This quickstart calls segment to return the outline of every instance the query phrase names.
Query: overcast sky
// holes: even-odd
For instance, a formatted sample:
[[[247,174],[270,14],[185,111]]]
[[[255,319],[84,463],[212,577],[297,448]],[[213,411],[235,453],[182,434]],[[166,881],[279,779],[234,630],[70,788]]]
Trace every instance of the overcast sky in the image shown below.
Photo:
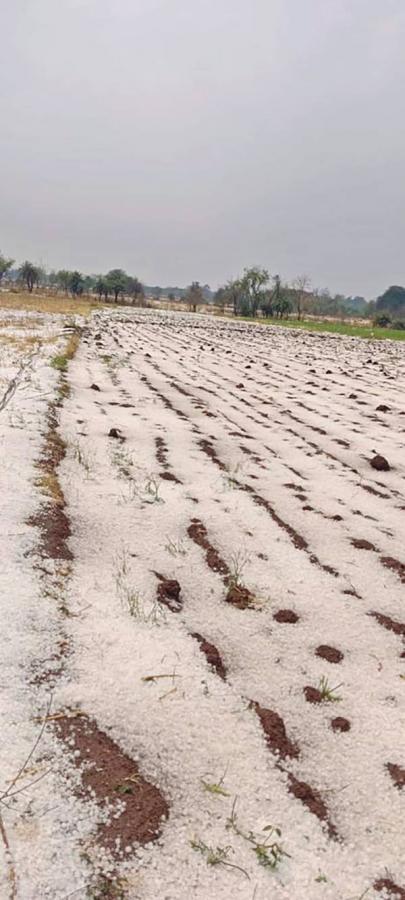
[[[217,286],[249,265],[261,264],[288,280],[305,271],[315,286],[373,297],[391,283],[405,284],[405,5],[404,0],[8,0],[4,0],[1,17],[2,43],[0,58],[0,249],[20,260],[27,257],[51,267],[67,267],[95,273],[118,265],[150,284],[186,284],[195,279]]]

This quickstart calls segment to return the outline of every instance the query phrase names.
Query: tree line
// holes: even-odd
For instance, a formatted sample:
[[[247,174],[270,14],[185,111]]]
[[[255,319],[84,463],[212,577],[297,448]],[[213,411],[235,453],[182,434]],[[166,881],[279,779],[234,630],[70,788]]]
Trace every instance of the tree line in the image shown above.
[[[128,275],[123,269],[112,269],[104,275],[83,275],[80,271],[63,269],[47,273],[43,267],[26,260],[18,269],[13,271],[13,281],[22,284],[31,294],[35,287],[46,287],[51,289],[60,290],[75,297],[92,293],[100,299],[107,300],[112,297],[116,303],[121,295],[135,299],[143,296],[144,292],[143,285],[137,277]],[[4,277],[10,274],[15,260],[5,257],[0,251],[0,287]]]
[[[271,318],[282,319],[293,313],[299,321],[306,315],[336,318],[349,316],[364,318],[372,318],[377,325],[405,328],[405,288],[398,286],[391,286],[375,300],[369,301],[360,296],[347,297],[341,294],[332,294],[327,288],[323,289],[312,288],[310,278],[304,274],[298,276],[290,283],[283,281],[278,274],[272,276],[267,269],[260,267],[245,268],[240,277],[229,281],[216,292],[215,301],[222,308],[231,307],[235,315],[254,318],[259,315]]]
[[[22,284],[30,293],[37,287],[43,287],[78,297],[83,294],[96,296],[101,301],[128,299],[129,303],[142,302],[146,294],[160,300],[164,294],[170,302],[179,298],[195,311],[203,304],[213,303],[223,309],[231,309],[235,315],[253,318],[260,316],[282,319],[294,314],[300,321],[305,315],[337,317],[354,316],[374,319],[376,324],[405,327],[405,287],[391,286],[375,300],[367,302],[364,297],[357,296],[349,297],[339,294],[331,294],[326,288],[321,290],[312,288],[309,277],[303,273],[287,284],[278,274],[271,275],[266,268],[256,266],[244,269],[242,275],[229,281],[214,293],[207,284],[201,286],[198,281],[193,281],[189,287],[164,290],[158,287],[147,289],[136,276],[128,275],[123,269],[113,268],[105,274],[85,275],[78,271],[64,269],[47,272],[43,267],[26,260],[17,269],[13,269],[15,260],[0,253],[0,286],[6,279]]]

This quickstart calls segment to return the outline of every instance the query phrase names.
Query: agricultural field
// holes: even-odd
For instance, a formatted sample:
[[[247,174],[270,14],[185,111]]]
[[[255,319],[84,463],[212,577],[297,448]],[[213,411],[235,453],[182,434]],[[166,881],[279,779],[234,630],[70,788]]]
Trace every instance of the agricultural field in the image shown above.
[[[405,896],[405,604],[405,345],[179,313],[119,308],[83,314],[0,310],[0,410],[2,526],[2,651],[0,663],[0,897],[8,900],[91,898],[158,900],[404,900]]]

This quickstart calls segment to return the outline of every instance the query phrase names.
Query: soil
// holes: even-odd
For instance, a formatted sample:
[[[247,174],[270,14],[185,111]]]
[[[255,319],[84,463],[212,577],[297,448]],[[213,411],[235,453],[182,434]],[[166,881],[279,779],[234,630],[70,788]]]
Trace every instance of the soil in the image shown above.
[[[159,573],[155,572],[156,577],[160,580],[157,589],[157,597],[158,601],[170,609],[171,612],[177,613],[181,611],[183,603],[180,597],[181,587],[178,581],[173,579],[169,579]]]
[[[193,633],[191,636],[199,642],[201,652],[206,656],[208,664],[210,665],[223,680],[226,680],[226,668],[218,651],[214,644],[208,642],[200,633]]]
[[[331,720],[331,726],[334,732],[348,732],[351,728],[351,724],[349,720],[343,717],[336,717]]]
[[[74,764],[82,770],[83,797],[89,792],[101,807],[118,800],[124,804],[124,809],[117,817],[113,817],[106,823],[99,825],[97,832],[98,843],[109,851],[114,858],[119,858],[126,852],[126,848],[138,844],[148,844],[159,836],[163,819],[168,817],[169,809],[167,803],[158,789],[143,778],[136,763],[120,749],[112,739],[98,728],[97,724],[86,716],[72,718],[68,717],[59,719],[55,726],[56,735],[74,751]]]
[[[316,655],[326,660],[331,663],[337,664],[341,662],[344,658],[344,654],[338,649],[328,645],[319,645],[315,651]]]
[[[376,612],[372,612],[368,614],[375,618],[378,622],[381,625],[388,630],[393,632],[398,635],[405,637],[405,623],[401,623],[394,620],[390,617],[386,615]]]
[[[121,434],[120,429],[116,428],[117,427],[112,427],[109,432],[108,436],[115,439],[120,440],[121,442],[125,441],[125,437]]]
[[[381,562],[386,568],[390,569],[396,573],[400,578],[402,583],[405,583],[405,564],[404,564],[392,557],[383,556],[385,557],[381,557]]]
[[[226,563],[221,557],[218,552],[210,542],[208,538],[207,530],[203,524],[199,519],[193,518],[188,528],[188,535],[194,542],[206,551],[206,560],[208,565],[212,570],[221,574],[222,575],[229,575],[229,568]]]
[[[405,787],[405,769],[397,764],[387,763],[387,768],[392,779],[397,788],[401,790]]]
[[[351,539],[351,543],[355,548],[365,550],[378,552],[375,546],[370,542],[364,539]]]
[[[280,623],[296,624],[299,620],[299,616],[293,610],[287,609],[280,609],[273,615],[273,619]]]
[[[378,454],[370,460],[370,466],[378,471],[389,471],[391,467],[390,466],[386,458]]]
[[[289,791],[298,799],[326,826],[328,833],[331,838],[338,839],[337,831],[330,819],[327,807],[319,792],[312,788],[305,782],[297,780],[293,774],[289,773],[288,777],[289,783]]]
[[[314,704],[318,704],[322,703],[322,695],[320,691],[312,686],[306,686],[304,689],[305,699],[306,697],[307,702]]]
[[[228,590],[225,599],[226,602],[231,604],[237,608],[243,610],[253,607],[255,598],[248,588],[247,588],[242,585],[232,584]]]
[[[271,751],[279,755],[281,759],[292,758],[296,758],[300,755],[298,745],[288,738],[285,726],[282,717],[276,712],[262,707],[259,703],[252,701],[250,705],[255,711],[259,718],[266,737],[266,741]]]
[[[384,891],[389,894],[392,900],[405,900],[405,889],[397,885],[389,878],[381,878],[374,882],[373,888],[377,891]]]
[[[38,528],[40,534],[39,547],[40,553],[44,558],[55,559],[59,559],[69,561],[73,559],[73,554],[68,545],[68,541],[71,534],[71,528],[69,520],[64,510],[63,506],[55,503],[48,503],[41,506],[40,510],[29,518],[27,523],[31,526]]]

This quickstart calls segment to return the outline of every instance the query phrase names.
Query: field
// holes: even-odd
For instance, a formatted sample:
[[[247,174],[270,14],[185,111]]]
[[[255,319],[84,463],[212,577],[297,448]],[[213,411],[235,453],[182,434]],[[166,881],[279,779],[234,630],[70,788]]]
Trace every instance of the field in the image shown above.
[[[9,900],[84,898],[164,900],[404,900],[405,557],[404,536],[405,498],[405,358],[403,345],[180,313],[120,308],[82,313],[3,309],[0,314],[0,404],[2,527],[2,608],[0,798],[0,897]],[[389,462],[389,470],[377,470],[369,463],[378,453]]]
[[[315,321],[312,319],[304,319],[300,320],[292,318],[288,319],[278,320],[266,318],[258,320],[241,317],[243,321],[259,321],[260,323],[278,325],[282,327],[303,329],[307,331],[324,332],[368,339],[377,340],[388,340],[405,341],[405,329],[396,329],[384,327],[380,327],[367,323],[363,324],[343,321],[331,321],[326,318]]]

